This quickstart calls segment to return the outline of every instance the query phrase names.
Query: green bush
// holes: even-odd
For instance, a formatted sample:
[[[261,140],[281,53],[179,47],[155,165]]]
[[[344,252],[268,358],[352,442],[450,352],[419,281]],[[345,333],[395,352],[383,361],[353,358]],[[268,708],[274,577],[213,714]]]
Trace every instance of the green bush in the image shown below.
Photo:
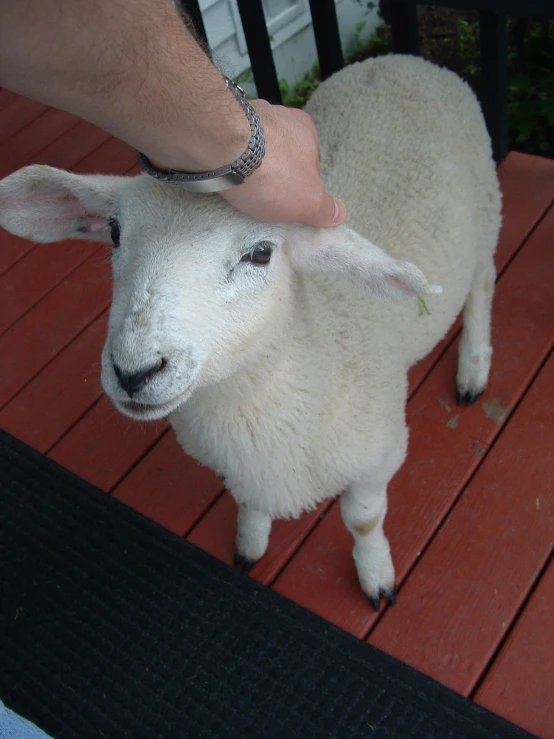
[[[303,79],[291,87],[285,79],[281,79],[279,83],[283,104],[292,107],[302,108],[305,104],[315,89],[319,86],[321,79],[320,71],[318,62],[317,61]]]
[[[508,54],[509,83],[508,88],[508,106],[509,148],[540,155],[554,156],[554,21],[535,22],[519,18],[510,18],[508,22],[509,45]],[[463,69],[462,74],[478,93],[480,87],[479,26],[477,22],[460,18],[458,47]]]

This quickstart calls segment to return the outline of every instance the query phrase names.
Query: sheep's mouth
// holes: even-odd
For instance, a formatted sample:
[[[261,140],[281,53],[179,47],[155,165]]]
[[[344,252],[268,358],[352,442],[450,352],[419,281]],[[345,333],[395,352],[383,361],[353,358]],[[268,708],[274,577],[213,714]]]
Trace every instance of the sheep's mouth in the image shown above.
[[[134,418],[145,419],[147,420],[151,418],[153,420],[158,419],[166,415],[171,411],[166,411],[166,408],[170,408],[173,404],[150,405],[131,400],[129,401],[118,401],[116,404],[118,408],[128,415],[132,416]]]
[[[117,409],[125,415],[137,420],[158,420],[166,417],[184,402],[191,393],[188,391],[171,401],[161,404],[149,404],[131,400],[118,400],[114,401]]]

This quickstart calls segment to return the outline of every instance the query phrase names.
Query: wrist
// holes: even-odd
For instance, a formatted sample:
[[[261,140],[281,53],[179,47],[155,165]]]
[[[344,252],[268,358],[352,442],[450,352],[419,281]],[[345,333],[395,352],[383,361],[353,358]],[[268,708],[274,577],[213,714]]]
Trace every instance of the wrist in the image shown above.
[[[163,140],[151,143],[145,153],[154,166],[163,170],[171,169],[176,171],[193,172],[202,172],[218,168],[235,161],[244,153],[248,146],[251,135],[251,128],[247,117],[240,104],[222,79],[222,87],[207,100],[202,101],[202,107],[197,107],[192,120],[187,116],[186,126],[164,134]]]
[[[250,133],[247,145],[241,144],[241,153],[230,162],[225,151],[224,155],[228,163],[224,165],[209,165],[209,159],[189,158],[192,164],[179,165],[159,163],[138,150],[137,154],[140,166],[149,175],[162,182],[179,184],[186,189],[195,192],[216,192],[226,190],[239,184],[243,184],[246,178],[260,166],[265,153],[265,144],[262,124],[256,111],[246,99],[241,88],[227,78],[226,86],[240,106],[248,125]],[[227,126],[226,145],[233,140],[233,129]],[[196,162],[203,162],[202,169],[196,169]],[[170,159],[162,159],[162,161],[176,161],[175,156]]]

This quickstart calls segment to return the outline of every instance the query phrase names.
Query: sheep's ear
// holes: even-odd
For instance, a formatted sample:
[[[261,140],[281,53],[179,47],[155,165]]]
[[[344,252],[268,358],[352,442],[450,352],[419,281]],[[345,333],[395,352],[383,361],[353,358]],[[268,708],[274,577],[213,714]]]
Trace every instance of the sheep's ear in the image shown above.
[[[82,238],[97,241],[110,241],[110,230],[107,221],[113,210],[120,187],[126,178],[95,175],[79,175],[42,165],[34,165],[21,169],[0,181],[0,225],[13,234],[34,241],[47,243],[72,238]]]
[[[341,279],[351,284],[360,291],[374,298],[392,301],[401,301],[411,297],[438,294],[442,293],[442,287],[430,285],[422,272],[412,264],[392,258],[381,249],[352,230],[345,227],[322,229],[296,226],[290,229],[286,247],[291,263],[298,272],[311,276],[323,275]]]

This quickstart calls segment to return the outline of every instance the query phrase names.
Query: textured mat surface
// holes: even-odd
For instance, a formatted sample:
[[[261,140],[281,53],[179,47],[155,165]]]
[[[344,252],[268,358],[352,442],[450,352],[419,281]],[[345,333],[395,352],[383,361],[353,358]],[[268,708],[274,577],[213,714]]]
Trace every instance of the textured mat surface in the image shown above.
[[[476,737],[523,737],[529,735],[264,588],[123,506],[8,436],[0,432],[0,697],[9,707],[29,718],[57,739],[135,739],[289,737],[352,739],[356,737],[441,738]]]

